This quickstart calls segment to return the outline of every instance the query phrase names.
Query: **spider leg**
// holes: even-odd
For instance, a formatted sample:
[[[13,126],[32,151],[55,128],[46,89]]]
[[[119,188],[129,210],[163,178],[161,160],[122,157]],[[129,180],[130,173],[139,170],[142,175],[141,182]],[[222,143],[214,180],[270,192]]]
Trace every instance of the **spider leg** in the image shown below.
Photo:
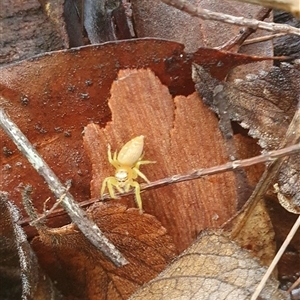
[[[141,161],[143,160],[139,161],[135,164],[135,166],[138,170],[140,166],[140,165],[147,164],[156,163],[156,161]]]
[[[156,163],[156,161],[138,161],[132,169],[136,174],[142,178],[148,183],[150,183],[150,182],[147,178],[139,169],[140,165],[147,164]]]
[[[112,159],[111,147],[109,143],[108,146],[108,159],[109,163],[113,165],[116,168],[120,167],[118,166],[117,157],[117,151],[114,152],[113,158]]]
[[[135,192],[135,199],[138,207],[140,211],[141,214],[143,211],[142,206],[142,202],[140,194],[140,186],[138,182],[134,181],[133,180],[130,184],[133,188],[134,186]]]
[[[101,199],[102,198],[106,188],[108,181],[113,177],[106,177],[103,181],[100,194],[101,195]]]
[[[144,179],[147,183],[151,183],[150,182],[146,176],[136,167],[135,166],[132,170],[139,176]]]
[[[117,160],[117,151],[114,152],[113,160],[116,162]]]
[[[110,144],[107,145],[108,149],[107,151],[108,157],[108,159],[111,164],[112,161],[111,148]]]
[[[116,184],[114,184],[115,188],[117,189],[119,193],[124,193],[124,189],[122,189],[119,185],[119,183],[116,179]]]
[[[116,177],[106,177],[102,184],[101,192],[101,196],[102,198],[106,187],[107,186],[110,197],[114,199],[118,199],[119,198],[115,196],[115,192],[113,187],[117,187],[115,188],[121,193],[123,193],[123,191],[118,185],[118,181],[114,178]]]
[[[132,180],[127,180],[127,181],[124,187],[124,191],[125,193],[129,192],[130,188],[135,186],[134,185],[133,183],[136,181],[134,181],[131,179]]]

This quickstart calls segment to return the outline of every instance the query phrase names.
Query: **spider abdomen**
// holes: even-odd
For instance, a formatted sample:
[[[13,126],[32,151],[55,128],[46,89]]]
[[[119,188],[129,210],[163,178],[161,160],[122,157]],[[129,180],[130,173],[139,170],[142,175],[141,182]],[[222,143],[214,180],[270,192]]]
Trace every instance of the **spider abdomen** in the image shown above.
[[[144,137],[145,136],[141,135],[139,136],[134,138],[125,144],[120,151],[117,157],[117,159],[120,164],[120,165],[133,166],[141,157],[143,152],[144,142]]]

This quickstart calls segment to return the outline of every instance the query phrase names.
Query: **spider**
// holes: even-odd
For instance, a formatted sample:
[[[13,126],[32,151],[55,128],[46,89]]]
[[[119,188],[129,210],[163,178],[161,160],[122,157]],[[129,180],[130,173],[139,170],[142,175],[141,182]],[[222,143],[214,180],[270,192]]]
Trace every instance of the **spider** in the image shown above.
[[[145,136],[141,135],[134,138],[125,144],[121,149],[119,153],[115,152],[112,159],[111,148],[108,143],[108,160],[110,164],[114,166],[115,170],[115,175],[110,177],[105,178],[102,184],[101,193],[101,197],[103,196],[106,186],[108,190],[110,197],[116,199],[114,188],[121,193],[128,192],[131,186],[135,189],[135,197],[137,205],[142,213],[142,202],[140,194],[140,187],[139,183],[135,180],[139,176],[144,179],[147,183],[151,183],[147,178],[139,169],[140,165],[146,164],[155,163],[155,161],[142,161],[144,141],[144,137]]]

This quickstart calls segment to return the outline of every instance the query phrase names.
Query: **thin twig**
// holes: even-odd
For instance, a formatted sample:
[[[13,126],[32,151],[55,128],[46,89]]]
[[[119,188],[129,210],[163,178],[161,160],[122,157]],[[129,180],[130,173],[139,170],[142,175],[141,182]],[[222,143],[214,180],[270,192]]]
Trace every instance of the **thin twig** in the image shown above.
[[[264,42],[272,39],[280,37],[286,35],[285,33],[276,33],[278,34],[267,35],[251,39],[248,39],[244,41],[242,45],[244,46],[247,45],[251,44]]]
[[[141,184],[141,190],[147,190],[157,188],[168,185],[176,183],[198,179],[206,176],[213,175],[234,170],[238,168],[242,168],[251,166],[255,164],[261,163],[272,162],[281,157],[291,155],[295,153],[300,152],[300,143],[277,150],[267,152],[261,155],[246,159],[241,160],[237,160],[220,165],[208,168],[195,170],[185,174],[179,174],[175,175],[152,182],[148,184]],[[115,195],[118,197],[129,195],[134,193],[134,191],[131,191],[127,193],[116,193]],[[106,200],[111,198],[109,194],[104,194],[101,200]]]
[[[235,0],[238,1],[246,3],[252,3],[252,4],[264,6],[287,11],[293,13],[296,17],[300,17],[300,5],[299,0]]]
[[[273,260],[260,282],[256,289],[251,298],[251,300],[256,300],[264,287],[266,282],[272,273],[277,264],[284,252],[296,233],[300,226],[300,216],[299,216],[293,226],[289,233],[284,242],[281,246]]]
[[[64,199],[71,186],[71,184],[70,184],[68,185],[67,185],[65,193],[61,195],[60,199],[57,199],[57,200],[53,206],[48,210],[47,211],[45,207],[46,203],[50,198],[47,199],[44,204],[44,213],[39,217],[38,218],[36,213],[34,218],[32,215],[31,217],[32,221],[30,223],[31,226],[34,226],[42,221],[56,209],[61,203]],[[28,188],[24,190],[26,195],[28,192]]]
[[[35,227],[39,232],[39,230],[43,230],[48,227],[42,222],[44,218],[42,217],[38,218],[38,216],[33,204],[31,197],[31,196],[33,189],[31,185],[26,185],[23,190],[22,193],[22,202],[26,211],[29,216],[31,220],[30,225]],[[50,199],[49,197],[47,200]],[[31,221],[34,220],[33,222]]]
[[[175,175],[152,182],[148,184],[141,184],[141,191],[144,191],[161,187],[180,182],[194,180],[198,179],[202,177],[213,175],[226,172],[231,171],[235,169],[247,167],[260,163],[271,162],[281,157],[291,155],[300,152],[300,144],[296,144],[282,149],[273,151],[254,157],[246,159],[230,162],[220,165],[209,168],[194,170],[188,173],[184,174],[179,174]],[[82,207],[86,207],[96,202],[96,199],[92,199],[90,200],[81,202],[78,204]],[[134,189],[128,192],[124,193],[115,193],[115,197],[121,197],[131,195],[135,193]],[[104,194],[102,198],[97,200],[106,201],[113,200],[109,194]],[[23,219],[21,223],[23,226],[29,222],[27,219]],[[60,215],[62,211],[56,210],[55,213],[56,215]],[[46,217],[40,214],[39,219]],[[47,217],[51,214],[47,212]]]
[[[248,27],[243,27],[238,31],[237,35],[230,39],[222,45],[218,47],[215,47],[215,49],[219,49],[220,50],[236,52],[243,43],[244,45],[245,40],[252,34],[256,31],[255,29]],[[259,20],[263,20],[267,18],[270,15],[271,9],[262,7],[255,16],[255,19]]]
[[[16,145],[20,151],[37,171],[45,180],[51,190],[59,200],[64,193],[65,195],[61,203],[61,204],[72,220],[78,227],[90,242],[113,262],[117,266],[122,266],[128,263],[126,259],[122,255],[116,248],[104,235],[95,223],[89,219],[85,212],[80,207],[69,192],[66,192],[65,188],[54,173],[40,156],[31,144],[26,137],[7,115],[1,107],[0,110],[0,125],[3,129]]]
[[[287,291],[288,294],[292,293],[293,290],[299,285],[300,285],[300,276],[290,287]]]
[[[288,25],[282,24],[278,24],[270,22],[265,22],[252,19],[248,19],[243,17],[238,17],[221,13],[215,12],[195,6],[187,1],[185,0],[160,0],[167,4],[185,12],[193,16],[198,17],[205,20],[209,20],[220,21],[220,22],[232,24],[240,26],[246,26],[255,29],[259,28],[277,33],[286,33],[300,35],[300,29]]]

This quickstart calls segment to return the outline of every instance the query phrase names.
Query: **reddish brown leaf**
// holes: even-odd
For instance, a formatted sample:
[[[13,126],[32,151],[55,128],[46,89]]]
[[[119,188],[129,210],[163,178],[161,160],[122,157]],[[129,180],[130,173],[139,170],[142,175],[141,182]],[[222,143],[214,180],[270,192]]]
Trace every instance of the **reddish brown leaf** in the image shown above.
[[[72,224],[61,228],[42,231],[40,237],[36,237],[33,242],[33,246],[43,267],[57,283],[58,287],[68,299],[126,299],[141,285],[155,277],[162,271],[170,260],[175,257],[175,247],[166,231],[154,217],[147,214],[140,214],[137,209],[128,209],[124,206],[113,202],[106,204],[97,203],[88,210],[92,218],[114,245],[119,249],[129,262],[125,267],[117,268],[89,243]]]
[[[246,29],[232,24],[226,24],[215,21],[208,21],[193,17],[186,13],[159,1],[154,3],[146,0],[131,0],[136,34],[139,37],[154,37],[177,41],[184,44],[187,52],[194,52],[200,47],[207,47],[211,48],[226,45],[232,45],[228,48],[233,52],[238,52],[250,55],[265,56],[273,56],[273,46],[270,41],[262,42],[257,48],[257,44],[244,46],[240,48],[240,44],[234,44],[233,39],[242,37]],[[269,14],[268,9],[255,5],[233,1],[208,0],[189,0],[189,4],[193,4],[204,9],[208,9],[215,12],[225,13],[236,16],[264,20]],[[240,79],[245,74],[263,69],[264,70],[272,66],[271,62],[266,61],[259,63],[253,64],[236,69],[234,72]],[[260,30],[251,35],[251,38],[265,35],[266,31]],[[272,17],[266,19],[271,21]]]

